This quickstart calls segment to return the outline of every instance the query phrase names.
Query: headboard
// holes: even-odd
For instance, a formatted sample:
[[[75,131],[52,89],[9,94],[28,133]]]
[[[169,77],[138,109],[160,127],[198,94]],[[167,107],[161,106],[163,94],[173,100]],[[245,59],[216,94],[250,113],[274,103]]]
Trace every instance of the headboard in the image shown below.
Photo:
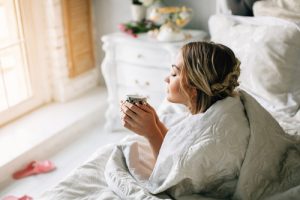
[[[226,5],[233,15],[249,16],[253,16],[252,5],[253,7],[254,2],[255,2],[260,0],[226,0],[227,4],[228,5]],[[221,1],[225,1],[223,0],[218,0]]]

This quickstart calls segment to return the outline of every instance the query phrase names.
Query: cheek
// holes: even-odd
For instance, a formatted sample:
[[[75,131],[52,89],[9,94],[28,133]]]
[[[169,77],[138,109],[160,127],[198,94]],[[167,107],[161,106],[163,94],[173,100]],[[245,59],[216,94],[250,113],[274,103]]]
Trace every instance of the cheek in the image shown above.
[[[172,93],[176,94],[174,93],[179,93],[180,92],[180,88],[179,83],[176,82],[169,85],[169,89]]]
[[[182,92],[180,88],[180,83],[178,79],[176,80],[174,80],[170,81],[168,89],[169,97],[172,99],[169,99],[177,102],[178,101],[182,101]]]

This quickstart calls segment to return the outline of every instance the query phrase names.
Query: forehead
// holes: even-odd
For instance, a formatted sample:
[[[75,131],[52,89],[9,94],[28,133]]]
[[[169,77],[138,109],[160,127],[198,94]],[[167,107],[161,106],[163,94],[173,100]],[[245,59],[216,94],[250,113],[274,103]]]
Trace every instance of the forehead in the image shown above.
[[[181,51],[178,53],[177,54],[175,60],[176,65],[179,66],[182,64],[183,60]]]

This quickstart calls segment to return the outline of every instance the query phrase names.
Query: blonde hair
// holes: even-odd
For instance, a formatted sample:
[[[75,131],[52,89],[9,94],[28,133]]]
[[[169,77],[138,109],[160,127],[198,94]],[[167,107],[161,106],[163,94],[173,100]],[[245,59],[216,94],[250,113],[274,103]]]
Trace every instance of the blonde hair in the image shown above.
[[[183,65],[181,69],[180,82],[181,88],[189,99],[189,107],[192,114],[195,114],[199,112],[204,112],[213,104],[217,101],[225,98],[229,96],[236,96],[234,89],[239,85],[238,80],[240,73],[240,63],[231,49],[221,44],[216,44],[212,42],[192,42],[183,46],[181,50],[183,61]],[[189,91],[194,88],[197,92],[196,97],[190,95]]]

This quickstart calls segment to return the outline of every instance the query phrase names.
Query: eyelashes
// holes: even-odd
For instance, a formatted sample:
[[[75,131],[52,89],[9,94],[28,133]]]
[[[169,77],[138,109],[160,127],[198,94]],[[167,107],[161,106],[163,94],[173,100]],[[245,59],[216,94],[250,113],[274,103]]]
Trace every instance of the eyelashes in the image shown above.
[[[178,72],[176,71],[179,71],[179,67],[177,65],[173,64],[171,68],[170,76],[175,77],[177,76]]]
[[[175,77],[177,76],[177,72],[176,71],[172,69],[170,72],[170,76]]]

